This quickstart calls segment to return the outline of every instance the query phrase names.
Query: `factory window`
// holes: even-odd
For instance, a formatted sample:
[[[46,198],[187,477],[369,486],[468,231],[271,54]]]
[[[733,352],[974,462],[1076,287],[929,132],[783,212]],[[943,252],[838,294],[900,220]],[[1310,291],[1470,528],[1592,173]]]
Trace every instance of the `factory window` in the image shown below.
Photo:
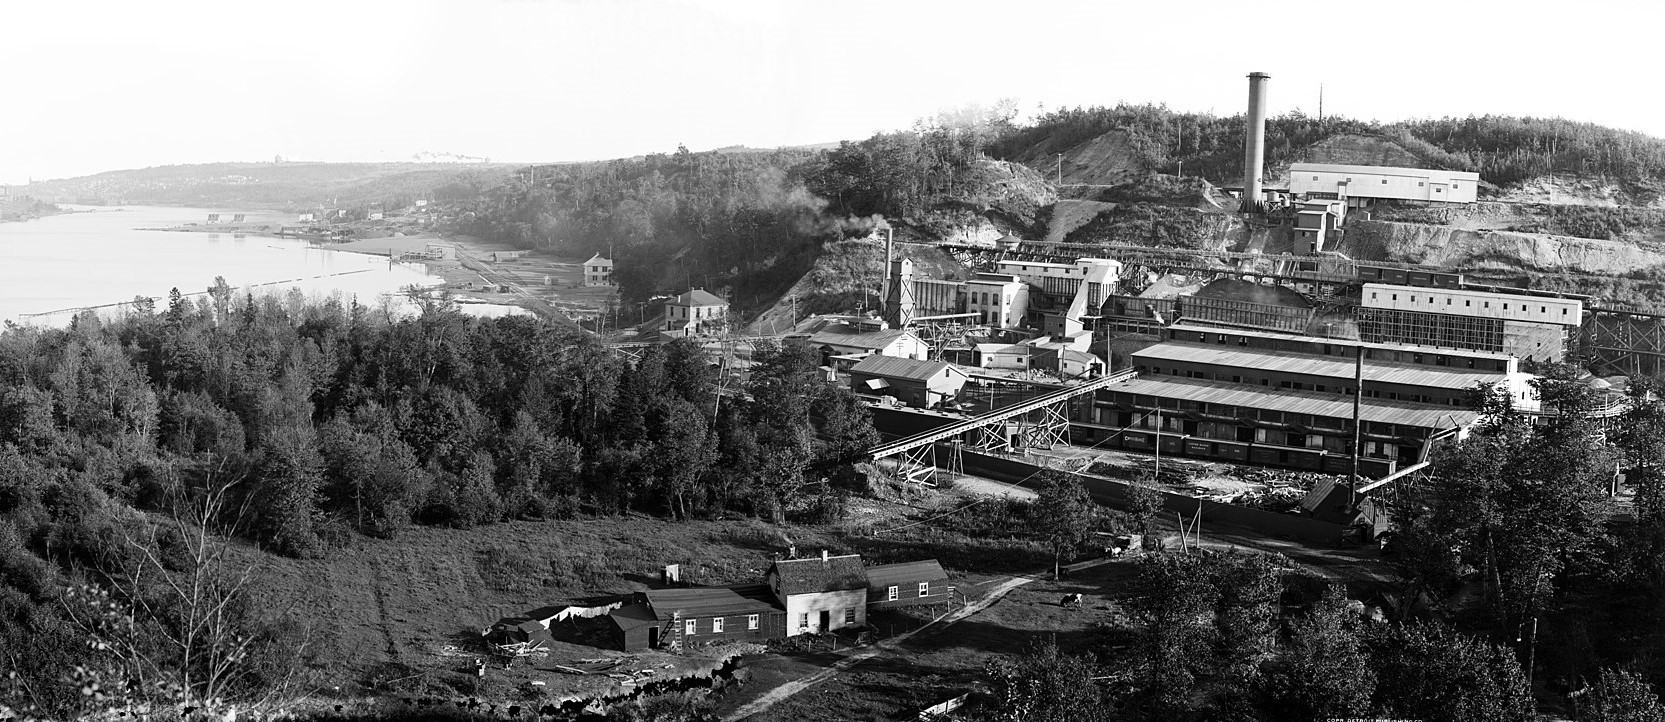
[[[1503,306],[1503,310],[1507,311],[1508,309],[1509,311],[1509,304],[1504,302]]]
[[[1319,180],[1319,176],[1314,175],[1312,178],[1313,181],[1317,181]]]
[[[712,634],[721,634],[724,630],[724,618],[720,617],[712,619]]]
[[[1484,308],[1489,308],[1489,301],[1487,301],[1482,303]]]
[[[1448,298],[1447,300],[1447,304],[1448,306],[1452,305],[1452,299]]]
[[[1372,300],[1376,300],[1377,298],[1377,293],[1372,291],[1371,296]]]
[[[1247,337],[1238,337],[1238,345],[1241,347],[1245,347],[1248,345],[1247,341]]]
[[[1562,308],[1561,311],[1562,315],[1567,315],[1567,311],[1568,312],[1566,308]]]
[[[1418,188],[1423,187],[1425,186],[1425,182],[1418,181]]]
[[[1384,178],[1381,181],[1382,184],[1388,184],[1388,180]]]
[[[1397,301],[1397,294],[1392,294],[1391,296],[1391,300],[1396,301]]]
[[[1547,308],[1543,306],[1540,306],[1540,313],[1547,313]]]
[[[1434,191],[1435,193],[1439,193],[1443,192],[1443,189],[1435,187]]]
[[[758,629],[759,623],[759,615],[754,614],[748,615],[747,622],[747,630],[754,630]]]
[[[1465,307],[1470,307],[1471,305],[1471,300],[1465,300]]]

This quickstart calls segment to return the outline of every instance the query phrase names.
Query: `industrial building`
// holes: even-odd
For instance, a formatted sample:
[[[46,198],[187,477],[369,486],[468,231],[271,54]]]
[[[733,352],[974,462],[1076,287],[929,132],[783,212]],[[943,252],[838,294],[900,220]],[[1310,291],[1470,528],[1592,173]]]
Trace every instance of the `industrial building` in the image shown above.
[[[957,367],[941,360],[918,360],[877,355],[871,355],[850,368],[850,382],[852,390],[859,394],[889,396],[907,405],[919,408],[934,408],[946,400],[956,397],[969,377]]]
[[[1376,166],[1294,163],[1290,169],[1290,193],[1295,196],[1318,197],[1342,200],[1357,199],[1382,199],[1470,203],[1477,201],[1479,175],[1474,172]]]

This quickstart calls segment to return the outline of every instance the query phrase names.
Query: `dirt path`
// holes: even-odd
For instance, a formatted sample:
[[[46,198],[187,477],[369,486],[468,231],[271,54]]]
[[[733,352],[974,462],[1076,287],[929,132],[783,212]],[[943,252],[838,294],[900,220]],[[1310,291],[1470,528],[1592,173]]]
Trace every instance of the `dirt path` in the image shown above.
[[[902,643],[927,630],[939,630],[978,613],[997,602],[1018,587],[1043,579],[1047,575],[1039,574],[1012,577],[998,583],[977,601],[932,621],[916,629],[895,636],[844,657],[825,669],[802,678],[783,684],[723,718],[725,722],[737,722],[762,712],[784,700],[884,652],[891,651]],[[1110,559],[1097,559],[1063,567],[1070,572],[1109,563]]]

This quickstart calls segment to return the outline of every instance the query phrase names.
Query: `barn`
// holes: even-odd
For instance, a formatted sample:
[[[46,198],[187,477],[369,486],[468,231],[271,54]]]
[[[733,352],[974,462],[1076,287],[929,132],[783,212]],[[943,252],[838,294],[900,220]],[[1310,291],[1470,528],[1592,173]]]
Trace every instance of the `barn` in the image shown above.
[[[948,601],[950,588],[946,574],[938,562],[934,559],[872,566],[866,569],[868,582],[867,603],[874,606],[901,606],[913,604],[927,604]]]

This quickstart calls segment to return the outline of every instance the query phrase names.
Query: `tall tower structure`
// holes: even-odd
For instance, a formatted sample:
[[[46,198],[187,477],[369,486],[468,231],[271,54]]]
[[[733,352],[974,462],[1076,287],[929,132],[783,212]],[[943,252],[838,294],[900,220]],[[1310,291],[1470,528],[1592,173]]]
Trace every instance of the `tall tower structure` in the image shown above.
[[[913,290],[913,263],[910,259],[902,258],[891,261],[887,275],[888,279],[887,284],[888,288],[884,319],[895,328],[907,328],[911,323],[915,315],[915,304]]]
[[[1246,124],[1242,210],[1247,211],[1259,210],[1261,204],[1264,164],[1265,127],[1267,101],[1266,96],[1266,85],[1271,75],[1259,72],[1253,72],[1248,75],[1249,88]]]

